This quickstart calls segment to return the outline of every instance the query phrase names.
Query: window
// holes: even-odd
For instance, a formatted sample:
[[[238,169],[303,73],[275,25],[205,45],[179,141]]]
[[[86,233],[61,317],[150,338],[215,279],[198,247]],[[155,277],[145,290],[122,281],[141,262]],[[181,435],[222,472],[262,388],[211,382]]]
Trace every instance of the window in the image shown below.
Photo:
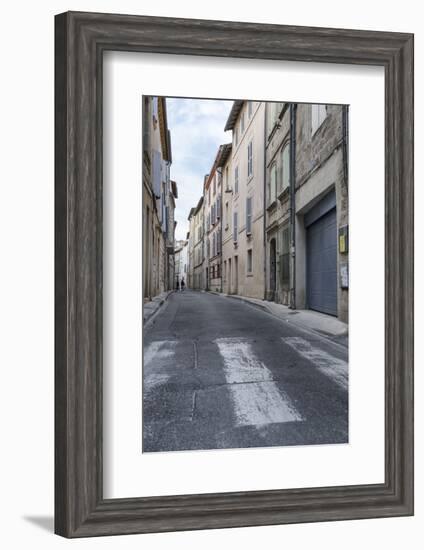
[[[216,215],[217,219],[220,219],[221,217],[221,198],[218,194],[216,206]]]
[[[213,180],[213,193],[215,196],[216,192],[216,173]]]
[[[248,175],[248,178],[252,176],[253,174],[253,143],[251,140],[250,143],[248,145],[248,167],[247,171]]]
[[[229,222],[229,206],[227,201],[225,204],[225,218],[226,228],[228,228]]]
[[[212,256],[215,256],[216,254],[216,233],[213,233],[213,243],[212,252]]]
[[[270,176],[268,189],[269,199],[269,204],[273,203],[276,199],[277,191],[277,166],[275,162],[271,167]]]
[[[253,107],[253,103],[254,102],[250,101],[248,103],[248,114],[249,120],[252,115]]]
[[[252,224],[252,197],[248,197],[246,201],[246,233],[247,235],[251,234]]]
[[[236,243],[238,239],[238,213],[236,212],[234,212],[233,217],[233,241]]]
[[[290,249],[289,232],[289,228],[288,226],[282,229],[282,243],[280,259],[280,272],[281,284],[283,288],[288,288],[290,284],[290,272],[289,259],[290,255],[289,253]]]
[[[208,195],[208,201],[210,205],[211,202],[211,190],[209,186]]]
[[[247,252],[247,272],[250,273],[252,272],[252,249],[249,249]]]
[[[221,231],[220,228],[217,232],[217,247],[216,245],[217,250],[217,254],[220,254],[221,252]]]
[[[284,147],[281,154],[282,169],[281,170],[281,185],[283,190],[289,187],[290,183],[290,146],[288,142]]]
[[[230,185],[229,187],[229,172],[228,165],[225,170],[225,181],[226,189],[229,189]]]
[[[311,106],[311,121],[312,135],[315,133],[324,121],[327,115],[327,105],[315,104]]]
[[[239,190],[239,170],[238,166],[235,167],[234,182],[234,193],[237,194],[238,194]]]
[[[207,242],[207,257],[209,260],[210,254],[210,240],[208,237]]]
[[[236,126],[234,130],[234,136],[235,144],[237,147],[239,135],[238,130],[238,126]]]
[[[243,134],[245,129],[245,122],[244,111],[241,115],[240,126],[241,130],[241,134]]]

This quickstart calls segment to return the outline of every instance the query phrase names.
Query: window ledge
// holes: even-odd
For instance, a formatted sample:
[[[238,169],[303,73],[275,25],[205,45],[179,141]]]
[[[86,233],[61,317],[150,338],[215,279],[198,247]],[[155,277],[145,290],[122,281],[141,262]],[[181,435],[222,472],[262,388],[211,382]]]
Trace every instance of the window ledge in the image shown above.
[[[267,207],[267,211],[269,212],[275,209],[277,205],[277,201],[276,199],[272,201]]]
[[[284,201],[289,195],[289,191],[290,187],[288,186],[282,190],[278,196],[278,200],[280,200],[280,202]]]

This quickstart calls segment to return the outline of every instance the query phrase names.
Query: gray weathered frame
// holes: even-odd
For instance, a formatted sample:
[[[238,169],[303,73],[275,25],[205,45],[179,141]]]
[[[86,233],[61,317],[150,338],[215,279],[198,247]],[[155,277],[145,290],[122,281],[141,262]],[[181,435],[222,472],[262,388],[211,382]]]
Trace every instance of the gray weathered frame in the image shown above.
[[[300,27],[247,23],[69,12],[55,18],[55,284],[55,392],[55,532],[66,537],[75,537],[276,524],[411,515],[413,511],[413,34]],[[105,500],[102,495],[102,55],[105,50],[113,50],[373,65],[383,66],[385,71],[385,449],[385,482],[381,484],[316,488]]]

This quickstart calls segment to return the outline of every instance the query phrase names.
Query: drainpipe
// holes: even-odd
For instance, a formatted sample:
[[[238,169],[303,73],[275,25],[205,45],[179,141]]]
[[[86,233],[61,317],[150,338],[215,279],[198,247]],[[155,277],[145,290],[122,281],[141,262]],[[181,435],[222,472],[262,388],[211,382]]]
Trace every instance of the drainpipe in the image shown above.
[[[342,137],[343,159],[343,167],[344,183],[348,189],[348,111],[349,105],[342,105]]]
[[[268,103],[264,102],[264,128],[263,133],[264,145],[263,149],[264,153],[263,168],[263,254],[264,252],[263,261],[264,283],[264,301],[267,297],[267,293],[266,291],[267,287],[266,264],[267,258],[266,235],[266,175],[267,177],[266,168],[266,164],[267,132],[266,124],[267,118],[267,104]]]
[[[291,273],[290,298],[290,309],[296,309],[296,226],[295,203],[295,192],[296,170],[296,126],[297,104],[290,103],[290,108],[290,221]]]

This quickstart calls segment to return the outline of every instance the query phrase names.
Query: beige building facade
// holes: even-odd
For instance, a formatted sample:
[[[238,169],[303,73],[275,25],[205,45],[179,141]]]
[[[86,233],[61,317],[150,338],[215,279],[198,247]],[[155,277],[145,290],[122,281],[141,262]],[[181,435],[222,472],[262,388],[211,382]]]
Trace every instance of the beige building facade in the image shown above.
[[[189,216],[190,227],[189,236],[189,288],[197,290],[202,290],[206,288],[204,268],[205,264],[204,222],[204,199],[202,195],[196,207],[191,209]]]
[[[205,240],[206,244],[205,281],[207,290],[212,290],[216,292],[222,292],[223,288],[222,267],[222,241],[223,237],[222,228],[223,179],[223,167],[231,153],[232,145],[229,143],[220,146],[210,173],[205,180],[204,198]]]
[[[349,255],[348,220],[348,106],[244,101],[234,101],[225,128],[232,136],[231,143],[220,146],[211,171],[205,178],[202,197],[190,213],[189,268],[189,286],[193,288],[274,301],[294,309],[309,309],[337,317],[344,322],[348,321]]]
[[[224,129],[232,132],[232,141],[231,162],[224,165],[224,170],[230,169],[231,175],[224,191],[223,273],[223,290],[228,293],[263,299],[265,290],[264,279],[264,172],[265,147],[264,142],[265,104],[260,102],[246,101],[235,101]]]
[[[170,169],[172,161],[170,132],[167,124],[166,99],[159,97],[143,96],[143,164],[142,168],[143,192],[142,196],[143,218],[143,300],[148,300],[172,287],[173,279],[174,218],[175,200],[177,196],[177,184],[170,179]]]

